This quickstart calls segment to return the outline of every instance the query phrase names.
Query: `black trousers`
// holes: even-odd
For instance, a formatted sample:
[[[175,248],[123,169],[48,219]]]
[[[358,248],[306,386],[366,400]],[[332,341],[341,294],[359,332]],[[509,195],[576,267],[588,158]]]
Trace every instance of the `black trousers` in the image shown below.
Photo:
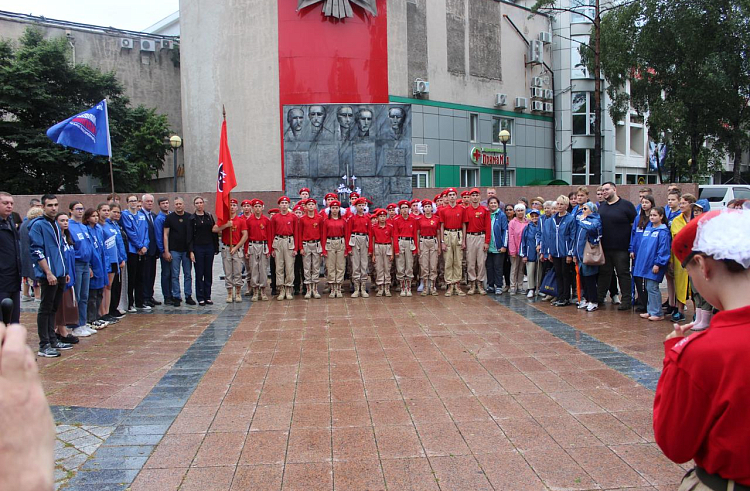
[[[128,253],[127,267],[128,277],[128,307],[131,307],[135,305],[143,306],[143,289],[142,268],[141,264],[142,260],[142,255]]]
[[[510,288],[510,277],[511,267],[510,258],[509,254],[505,253],[504,256],[503,267],[503,271],[502,275],[504,278],[506,287]]]
[[[143,263],[143,290],[144,300],[154,300],[154,287],[156,276],[157,255],[150,256],[145,254],[142,261]]]
[[[270,280],[271,290],[273,295],[277,294],[276,280],[276,276],[275,272],[276,270],[276,266],[275,257],[271,256],[270,259],[269,263],[271,276]]]
[[[37,315],[37,323],[40,349],[56,340],[55,331],[55,319],[57,310],[61,303],[65,286],[65,277],[57,277],[57,285],[50,285],[45,277],[38,279],[41,292],[41,301]]]
[[[603,303],[607,292],[610,288],[610,284],[613,275],[616,271],[621,296],[623,305],[632,305],[632,292],[631,294],[632,283],[630,267],[630,257],[627,250],[605,251],[605,264],[599,267],[598,298],[598,302]]]
[[[485,266],[486,266],[488,286],[490,288],[502,288],[505,258],[506,258],[506,253],[494,253],[488,252]]]
[[[13,302],[13,308],[11,312],[10,323],[13,324],[20,323],[20,289],[19,291],[9,292],[4,292],[0,291],[0,301],[1,301],[7,298],[11,299]]]
[[[213,245],[194,245],[195,269],[196,298],[199,302],[211,299],[212,279],[212,274],[214,258],[214,249]]]
[[[116,315],[119,313],[118,308],[122,289],[121,274],[120,270],[118,265],[116,272],[113,278],[111,287],[110,306],[108,314],[111,315]]]
[[[302,255],[298,253],[295,257],[294,264],[294,279],[293,286],[295,294],[301,291],[301,285],[304,279],[304,271]]]
[[[645,282],[644,278],[640,277],[633,277],[633,280],[637,294],[637,298],[635,302],[636,306],[644,308],[647,308],[648,299],[646,290],[645,289]]]
[[[572,277],[570,267],[566,260],[565,256],[561,257],[553,257],[553,266],[555,270],[555,275],[557,280],[558,292],[558,301],[570,300],[571,284]]]
[[[582,276],[583,282],[582,280],[584,290],[582,295],[586,300],[588,302],[594,302],[595,304],[598,295],[597,284],[597,280],[598,274],[587,276]]]

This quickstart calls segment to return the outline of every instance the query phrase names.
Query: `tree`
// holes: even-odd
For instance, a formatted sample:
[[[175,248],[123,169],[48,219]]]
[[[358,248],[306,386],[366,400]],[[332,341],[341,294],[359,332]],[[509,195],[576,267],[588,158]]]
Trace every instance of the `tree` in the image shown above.
[[[32,27],[27,29],[16,47],[8,41],[0,41],[0,154],[5,172],[3,187],[11,193],[23,194],[53,192],[79,192],[78,181],[81,176],[91,175],[109,183],[109,169],[106,159],[56,145],[45,136],[47,128],[107,98],[109,110],[115,180],[119,188],[131,190],[142,188],[163,166],[163,160],[170,147],[165,139],[170,134],[166,117],[142,106],[132,108],[113,72],[105,73],[84,64],[72,66],[69,61],[68,46],[64,38],[45,40],[41,30]]]
[[[616,122],[628,114],[631,106],[642,115],[648,113],[649,135],[655,141],[670,140],[673,154],[689,154],[688,178],[694,178],[711,172],[718,161],[716,150],[723,148],[738,159],[747,144],[748,111],[747,102],[750,89],[748,70],[748,47],[750,43],[748,24],[748,0],[638,0],[625,7],[614,10],[601,20],[601,64],[609,85],[607,89],[611,101],[610,114]],[[622,91],[627,79],[630,83],[630,95]],[[673,178],[680,168],[674,167],[672,171]],[[706,150],[706,142],[714,147]],[[676,165],[676,159],[668,159]]]

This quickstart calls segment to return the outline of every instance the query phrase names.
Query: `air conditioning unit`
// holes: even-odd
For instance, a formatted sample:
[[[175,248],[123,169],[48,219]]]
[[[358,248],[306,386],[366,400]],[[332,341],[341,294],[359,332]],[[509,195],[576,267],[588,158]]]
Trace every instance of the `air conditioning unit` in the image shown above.
[[[531,96],[532,98],[541,99],[544,97],[545,90],[541,88],[532,86],[531,89]]]
[[[429,90],[430,85],[428,81],[420,80],[422,79],[418,79],[414,81],[413,94],[416,95],[429,94],[430,88]]]
[[[531,82],[531,86],[534,87],[540,87],[543,85],[543,81],[542,77],[532,77]]]
[[[120,41],[120,47],[124,49],[132,49],[134,43],[132,39],[126,38],[121,38]]]
[[[156,42],[153,40],[141,39],[140,42],[141,51],[152,52],[156,51]]]
[[[495,106],[505,106],[507,102],[507,94],[499,93],[498,92],[495,96]]]
[[[552,41],[552,33],[548,31],[543,31],[539,33],[538,38],[543,44],[550,44]]]
[[[554,98],[554,94],[553,90],[549,89],[545,89],[544,92],[544,97],[542,98],[550,100]]]
[[[538,40],[531,40],[529,46],[527,64],[539,64],[543,63],[543,43]]]
[[[517,97],[515,100],[515,106],[514,106],[516,110],[523,110],[527,108],[528,106],[528,99],[524,97]]]
[[[161,43],[161,48],[164,49],[173,49],[173,41],[171,40],[162,40]]]
[[[545,111],[544,110],[544,103],[541,101],[532,101],[532,111],[539,112]]]
[[[553,113],[554,111],[553,103],[545,102],[544,105],[544,112],[549,113]]]

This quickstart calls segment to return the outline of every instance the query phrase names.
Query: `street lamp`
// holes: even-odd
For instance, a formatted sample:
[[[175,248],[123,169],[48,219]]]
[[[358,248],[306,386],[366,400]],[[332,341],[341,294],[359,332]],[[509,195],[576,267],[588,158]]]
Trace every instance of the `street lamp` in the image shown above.
[[[170,145],[173,149],[173,161],[174,183],[174,192],[177,193],[177,150],[182,144],[182,139],[178,135],[174,135],[169,139]]]
[[[503,145],[504,172],[504,181],[506,186],[508,186],[508,166],[507,147],[507,143],[510,139],[511,135],[509,131],[504,129],[499,132],[499,138]]]

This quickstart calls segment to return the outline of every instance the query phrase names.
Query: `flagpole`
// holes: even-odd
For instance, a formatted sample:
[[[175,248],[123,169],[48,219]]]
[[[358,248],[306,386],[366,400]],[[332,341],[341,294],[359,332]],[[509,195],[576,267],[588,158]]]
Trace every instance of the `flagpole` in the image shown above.
[[[111,191],[114,196],[115,193],[114,179],[113,170],[112,155],[110,130],[109,126],[108,105],[106,99],[104,99],[104,105],[107,129],[107,133],[108,155],[109,165],[111,185]]]

